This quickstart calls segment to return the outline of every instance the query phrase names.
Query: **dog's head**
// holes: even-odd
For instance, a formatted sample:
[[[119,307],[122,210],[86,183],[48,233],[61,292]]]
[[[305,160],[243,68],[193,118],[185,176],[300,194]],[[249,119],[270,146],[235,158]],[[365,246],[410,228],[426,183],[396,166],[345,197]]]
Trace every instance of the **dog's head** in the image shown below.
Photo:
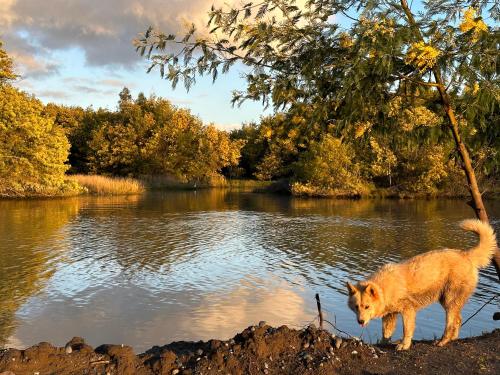
[[[369,322],[372,319],[376,317],[378,308],[381,303],[381,292],[379,287],[375,283],[367,282],[363,282],[353,285],[348,282],[346,285],[349,293],[348,305],[351,310],[356,313],[358,322],[361,326],[365,327]]]

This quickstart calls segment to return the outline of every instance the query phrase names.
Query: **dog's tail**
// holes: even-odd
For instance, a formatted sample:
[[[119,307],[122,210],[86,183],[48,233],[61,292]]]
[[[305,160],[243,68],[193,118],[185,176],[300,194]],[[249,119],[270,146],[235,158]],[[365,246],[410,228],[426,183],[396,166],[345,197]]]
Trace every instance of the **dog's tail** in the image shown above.
[[[473,231],[479,235],[479,244],[475,247],[467,251],[468,257],[477,268],[483,268],[488,266],[497,247],[496,235],[492,227],[488,224],[476,219],[469,219],[462,222],[461,226],[464,230]]]

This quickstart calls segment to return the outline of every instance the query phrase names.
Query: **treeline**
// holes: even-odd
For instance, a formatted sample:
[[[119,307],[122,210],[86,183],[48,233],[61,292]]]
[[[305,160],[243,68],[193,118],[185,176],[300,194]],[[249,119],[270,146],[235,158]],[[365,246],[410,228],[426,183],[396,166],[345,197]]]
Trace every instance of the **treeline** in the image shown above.
[[[374,112],[377,122],[360,121],[350,126],[340,126],[340,118],[326,108],[323,116],[318,116],[320,104],[294,104],[287,111],[263,118],[260,123],[250,123],[231,133],[231,139],[244,141],[238,171],[241,176],[263,180],[285,179],[293,194],[300,195],[338,196],[357,196],[370,194],[392,196],[439,195],[457,196],[468,194],[466,180],[457,156],[454,141],[449,135],[436,104],[436,94],[429,90],[420,90],[410,98],[396,97],[388,101],[382,111],[367,107],[359,110]],[[486,121],[491,125],[484,127],[460,118],[463,136],[470,147],[476,173],[482,185],[493,188],[500,175],[500,135],[498,126],[491,126],[499,121],[498,109],[489,113]],[[478,95],[472,90],[465,90],[465,95]]]
[[[242,141],[230,139],[228,133],[219,130],[212,124],[204,125],[200,119],[186,110],[172,105],[168,100],[152,96],[147,99],[141,92],[135,100],[125,87],[120,93],[117,110],[113,111],[104,109],[94,110],[93,108],[67,107],[51,104],[47,105],[44,111],[47,116],[54,119],[55,124],[64,130],[71,145],[69,155],[70,173],[111,175],[118,176],[168,175],[182,182],[195,181],[206,181],[219,175],[223,170],[238,165]]]
[[[165,176],[178,182],[198,182],[210,185],[211,181],[219,179],[222,172],[237,166],[243,141],[230,139],[229,134],[219,130],[212,124],[206,125],[187,110],[175,106],[165,99],[154,97],[146,98],[142,93],[134,100],[126,87],[120,92],[117,110],[70,107],[53,104],[43,105],[38,99],[12,86],[12,82],[17,78],[13,68],[13,62],[3,49],[0,42],[0,196],[7,197],[72,195],[84,191],[75,180],[68,178],[68,174],[92,174],[135,177],[154,176]]]
[[[15,78],[12,62],[0,45],[0,196],[62,195],[79,193],[81,189],[76,180],[67,179],[67,174],[91,174],[128,177],[166,176],[178,182],[209,186],[222,177],[253,179],[265,181],[280,181],[280,187],[296,195],[333,196],[349,197],[368,195],[467,195],[466,180],[458,160],[453,139],[448,134],[435,93],[430,89],[408,90],[409,94],[388,97],[384,105],[367,103],[359,110],[370,114],[369,120],[354,120],[351,124],[343,113],[318,100],[292,103],[282,112],[261,119],[260,123],[251,123],[229,133],[219,130],[213,125],[206,125],[187,110],[174,106],[167,100],[153,96],[147,98],[142,93],[133,99],[127,87],[120,91],[116,110],[60,106],[55,104],[44,105],[37,99],[13,87],[11,83]],[[459,118],[462,135],[468,146],[481,184],[493,186],[500,175],[500,137],[498,123],[498,104],[494,110],[485,111],[481,122],[469,121],[464,117]],[[476,87],[466,88],[460,94],[463,98],[458,103],[472,102],[464,97],[480,95]]]

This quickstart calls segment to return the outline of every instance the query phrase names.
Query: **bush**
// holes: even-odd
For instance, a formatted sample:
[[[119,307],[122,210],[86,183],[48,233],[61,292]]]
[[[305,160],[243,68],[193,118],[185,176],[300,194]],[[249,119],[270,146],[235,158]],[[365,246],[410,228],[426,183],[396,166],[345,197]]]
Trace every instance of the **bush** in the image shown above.
[[[354,151],[350,146],[343,143],[338,139],[328,134],[322,138],[320,142],[312,142],[308,151],[302,153],[296,165],[295,172],[295,180],[292,186],[292,193],[299,195],[342,196],[357,196],[362,195],[368,192],[368,186],[361,178],[358,165],[353,160],[355,156]]]

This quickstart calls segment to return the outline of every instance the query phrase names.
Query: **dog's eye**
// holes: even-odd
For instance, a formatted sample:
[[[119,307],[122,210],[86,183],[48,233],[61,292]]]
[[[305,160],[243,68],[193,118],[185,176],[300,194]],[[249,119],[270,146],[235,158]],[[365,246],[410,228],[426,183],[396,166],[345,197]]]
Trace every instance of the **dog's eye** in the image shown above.
[[[368,304],[366,307],[365,305],[365,309],[369,309],[369,308]]]

